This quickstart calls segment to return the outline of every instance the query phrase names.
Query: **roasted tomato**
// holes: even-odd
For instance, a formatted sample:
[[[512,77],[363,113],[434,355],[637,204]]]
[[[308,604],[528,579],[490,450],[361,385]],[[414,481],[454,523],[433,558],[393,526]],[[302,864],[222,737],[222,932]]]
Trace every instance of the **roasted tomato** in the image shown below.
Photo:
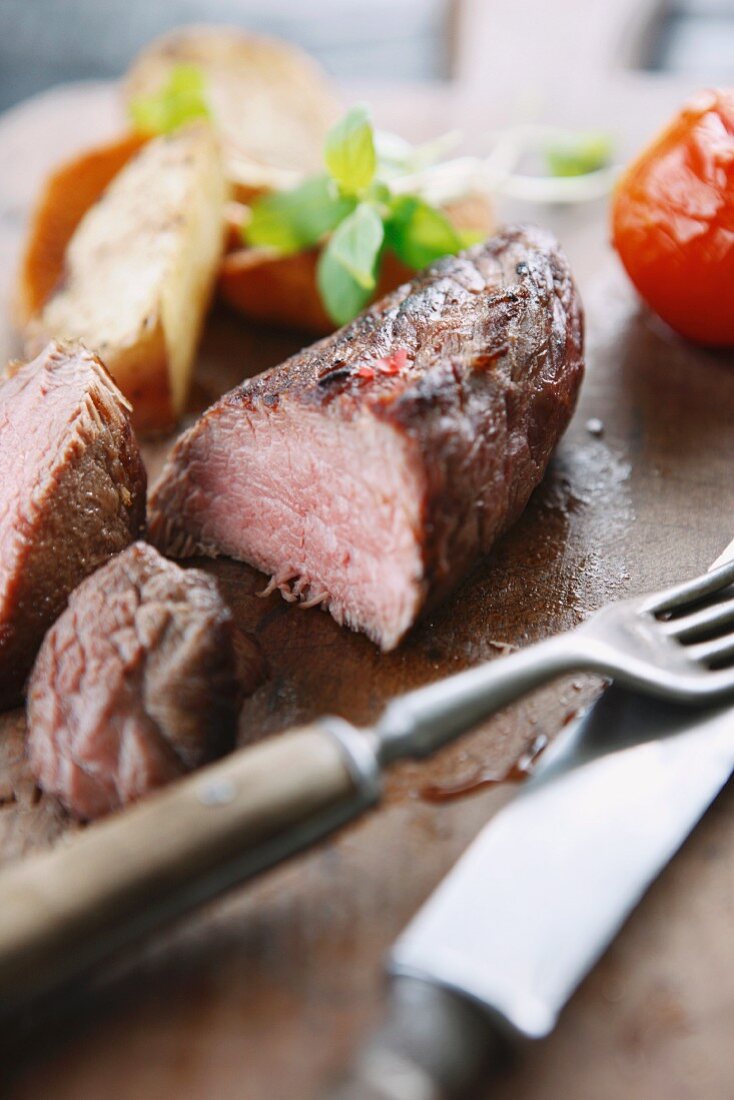
[[[616,188],[612,208],[612,240],[634,285],[648,305],[677,332],[698,343],[714,346],[734,346],[734,89],[704,91],[689,101],[669,126],[628,169]]]

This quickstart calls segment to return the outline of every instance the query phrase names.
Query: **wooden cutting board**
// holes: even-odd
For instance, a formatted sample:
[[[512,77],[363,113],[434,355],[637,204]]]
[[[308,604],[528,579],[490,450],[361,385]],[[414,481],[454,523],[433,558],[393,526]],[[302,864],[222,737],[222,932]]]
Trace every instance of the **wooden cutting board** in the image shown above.
[[[160,1097],[268,1100],[317,1098],[380,1011],[383,992],[381,961],[391,942],[480,828],[513,792],[507,783],[438,805],[422,797],[427,784],[454,784],[482,768],[501,775],[536,737],[551,737],[599,688],[591,679],[568,680],[506,711],[431,762],[394,769],[384,806],[322,846],[233,893],[91,977],[52,1025],[35,1016],[7,1026],[2,1068],[7,1094],[17,1098]],[[229,560],[205,565],[218,579],[242,626],[255,632],[268,660],[269,678],[243,709],[239,740],[244,744],[329,711],[365,723],[396,693],[569,627],[611,598],[655,587],[704,569],[734,535],[734,365],[728,357],[687,348],[640,309],[605,244],[604,204],[580,212],[532,211],[561,235],[577,273],[587,309],[588,371],[578,414],[523,518],[450,601],[417,629],[398,652],[385,656],[318,610],[300,611],[275,596],[260,600],[263,577]],[[717,1100],[732,1093],[734,1006],[731,927],[734,910],[734,795],[727,791],[572,1002],[553,1037],[532,1050],[485,1095],[516,1100],[547,1100],[568,1096],[641,1100],[674,1097]],[[2,277],[0,352],[11,353],[14,338],[7,320],[7,294],[24,221],[42,173],[53,161],[117,127],[111,89],[88,86],[44,95],[0,119],[0,254]],[[56,805],[36,792],[23,760],[23,713],[0,715],[0,860],[6,863],[55,840],[70,826]],[[210,320],[199,361],[194,405],[201,406],[243,377],[277,362],[304,342],[294,335],[258,330],[220,308]],[[145,448],[151,474],[158,468],[168,442]]]

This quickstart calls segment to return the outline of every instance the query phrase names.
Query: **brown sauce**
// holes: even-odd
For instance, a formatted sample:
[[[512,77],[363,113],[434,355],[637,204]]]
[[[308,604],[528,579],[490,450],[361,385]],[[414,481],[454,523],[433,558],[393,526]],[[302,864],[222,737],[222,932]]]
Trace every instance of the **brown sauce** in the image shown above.
[[[548,737],[544,734],[540,734],[531,742],[513,764],[501,774],[480,768],[467,778],[451,784],[431,783],[420,789],[420,797],[427,801],[438,803],[471,795],[486,787],[508,782],[521,782],[531,774],[538,759],[548,744]]]

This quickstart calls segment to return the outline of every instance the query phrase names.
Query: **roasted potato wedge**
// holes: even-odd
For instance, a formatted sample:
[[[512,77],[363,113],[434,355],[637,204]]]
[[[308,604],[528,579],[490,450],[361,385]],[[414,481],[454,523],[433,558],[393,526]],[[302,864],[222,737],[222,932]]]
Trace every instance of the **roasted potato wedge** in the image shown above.
[[[191,26],[171,32],[154,41],[139,56],[128,73],[124,88],[126,102],[158,92],[165,84],[174,66],[182,64],[196,65],[204,74],[215,123],[223,148],[226,170],[240,201],[248,201],[256,193],[292,186],[304,175],[322,169],[321,157],[326,133],[341,111],[338,97],[317,63],[301,50],[287,43],[254,35],[232,27],[210,26]]]
[[[228,212],[231,250],[224,256],[219,276],[219,292],[226,301],[252,320],[323,335],[333,331],[335,326],[324,310],[317,288],[316,273],[319,251],[314,249],[286,256],[278,255],[267,249],[236,247],[237,204],[232,204]],[[484,195],[473,194],[445,205],[444,210],[457,228],[488,236],[494,231],[495,221],[491,205]],[[386,252],[374,297],[379,298],[412,277],[414,272],[403,264],[391,252]],[[239,207],[239,220],[246,218],[246,208]]]
[[[34,208],[18,273],[14,305],[15,321],[22,329],[38,314],[60,282],[63,275],[66,249],[73,234],[85,213],[101,196],[114,177],[147,140],[139,135],[129,133],[111,142],[93,148],[63,163],[48,176]]]
[[[222,255],[225,229],[224,210],[228,194],[218,143],[210,126],[202,122],[149,142],[120,170],[102,196],[81,219],[66,248],[62,281],[26,327],[27,352],[31,354],[51,338],[79,340],[100,356],[133,406],[135,426],[145,432],[171,427],[185,406],[196,345]]]
[[[224,299],[251,320],[284,328],[291,328],[318,335],[324,335],[333,331],[335,326],[324,310],[317,288],[316,275],[319,250],[313,249],[286,256],[277,255],[267,249],[247,248],[228,253],[224,258],[219,273],[219,292]],[[413,272],[390,254],[385,255],[375,297],[381,296],[413,276]]]

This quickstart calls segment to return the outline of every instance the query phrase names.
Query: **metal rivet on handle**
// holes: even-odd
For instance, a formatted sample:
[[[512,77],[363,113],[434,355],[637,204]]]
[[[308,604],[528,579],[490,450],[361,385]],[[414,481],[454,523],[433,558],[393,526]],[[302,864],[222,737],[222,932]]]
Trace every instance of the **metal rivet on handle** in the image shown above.
[[[226,779],[216,779],[206,781],[199,786],[197,793],[200,802],[207,806],[216,806],[228,804],[233,801],[237,793],[236,785],[230,780]]]

